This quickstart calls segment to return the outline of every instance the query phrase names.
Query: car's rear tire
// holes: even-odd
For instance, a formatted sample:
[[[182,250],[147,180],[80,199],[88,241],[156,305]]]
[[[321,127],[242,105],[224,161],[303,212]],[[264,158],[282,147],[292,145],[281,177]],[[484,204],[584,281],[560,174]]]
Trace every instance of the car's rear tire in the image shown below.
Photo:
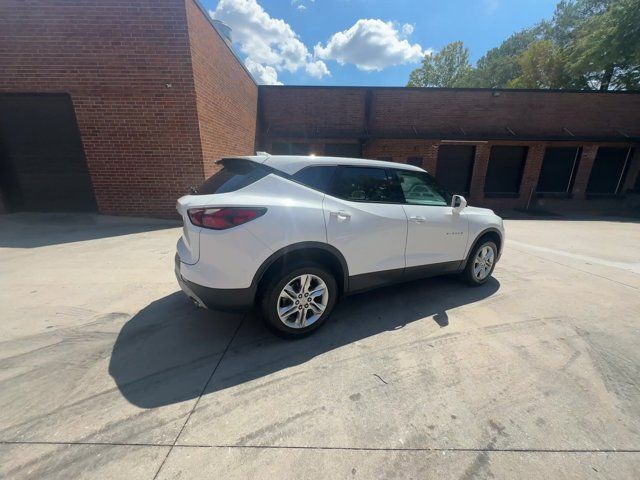
[[[492,275],[497,260],[498,250],[496,244],[491,240],[486,240],[479,242],[470,253],[465,268],[462,273],[462,278],[468,285],[477,286],[484,284]]]
[[[300,338],[308,335],[324,324],[334,307],[338,296],[338,290],[336,281],[332,273],[320,265],[313,263],[299,263],[290,267],[285,271],[280,271],[270,276],[264,288],[261,300],[261,308],[265,322],[272,331],[280,336],[287,338]]]

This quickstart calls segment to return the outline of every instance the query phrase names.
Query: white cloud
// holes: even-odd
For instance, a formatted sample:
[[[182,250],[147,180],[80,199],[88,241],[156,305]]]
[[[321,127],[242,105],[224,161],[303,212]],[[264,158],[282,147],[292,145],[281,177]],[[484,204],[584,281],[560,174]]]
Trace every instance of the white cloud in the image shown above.
[[[298,10],[303,11],[307,9],[306,5],[303,2],[303,0],[291,0],[291,5],[295,7]]]
[[[347,30],[335,33],[323,47],[319,42],[314,49],[316,57],[325,60],[335,60],[342,65],[348,63],[355,64],[358,69],[366,71],[380,71],[387,67],[400,64],[419,62],[430,51],[424,51],[419,44],[411,44],[405,39],[401,39],[402,33],[398,31],[393,22],[385,22],[379,19],[360,19],[351,27]],[[413,25],[405,24],[402,28],[404,35],[409,35],[403,31],[413,31]]]
[[[303,11],[307,9],[307,4],[312,4],[316,1],[314,0],[291,0],[291,5],[298,9],[299,11]]]
[[[319,60],[313,62],[307,63],[305,69],[307,73],[311,76],[315,78],[321,78],[324,76],[332,76],[328,68],[324,62]]]
[[[407,23],[406,23],[402,25],[402,31],[403,35],[408,36],[412,34],[414,30],[414,25]]]
[[[312,57],[308,49],[300,40],[289,24],[282,20],[273,18],[254,0],[220,0],[215,10],[209,12],[212,17],[223,21],[231,27],[234,41],[240,45],[240,49],[246,56],[245,64],[251,73],[255,75],[259,83],[282,84],[278,80],[278,72],[285,70],[293,73],[302,69],[315,78],[320,78],[331,73],[323,62]]]
[[[282,82],[278,81],[277,71],[272,67],[263,65],[259,63],[254,62],[250,57],[245,60],[245,65],[249,71],[260,84],[273,85],[282,85]]]

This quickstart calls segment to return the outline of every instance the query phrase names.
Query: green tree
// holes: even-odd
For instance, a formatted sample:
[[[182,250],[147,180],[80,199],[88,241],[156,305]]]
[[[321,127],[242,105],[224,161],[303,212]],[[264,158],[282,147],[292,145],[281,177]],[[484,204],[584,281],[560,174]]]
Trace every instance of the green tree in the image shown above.
[[[640,0],[617,0],[596,2],[589,0],[594,3],[599,3],[599,7],[594,14],[586,16],[578,21],[571,39],[567,46],[568,67],[576,79],[587,88],[597,88],[601,90],[618,89],[637,89],[640,85]],[[590,3],[586,0],[580,3]]]
[[[462,87],[469,86],[471,72],[472,68],[469,59],[469,51],[460,40],[448,44],[435,54],[425,56],[420,67],[411,72],[407,86],[412,87]]]
[[[574,41],[578,28],[587,18],[601,14],[608,8],[612,0],[561,0],[556,6],[553,17],[550,23],[549,36],[555,44],[562,48],[567,48]]]
[[[532,28],[523,30],[512,35],[508,38],[498,47],[491,49],[482,57],[478,60],[476,68],[471,75],[471,81],[474,86],[488,88],[504,88],[521,74],[521,67],[519,61],[519,57],[528,47],[533,42],[543,37],[548,28],[548,24],[542,23]]]
[[[514,88],[536,88],[540,89],[549,88],[561,88],[565,86],[567,82],[565,67],[565,60],[561,49],[555,45],[551,40],[538,40],[531,43],[521,54],[517,59],[520,71],[519,76],[509,82],[507,86]]]
[[[557,4],[553,17],[527,29],[514,33],[497,47],[490,50],[478,60],[475,68],[469,64],[469,52],[460,41],[448,45],[435,55],[425,57],[422,66],[411,73],[408,86],[482,87],[493,88],[567,88],[608,90],[640,88],[640,0],[562,0]]]

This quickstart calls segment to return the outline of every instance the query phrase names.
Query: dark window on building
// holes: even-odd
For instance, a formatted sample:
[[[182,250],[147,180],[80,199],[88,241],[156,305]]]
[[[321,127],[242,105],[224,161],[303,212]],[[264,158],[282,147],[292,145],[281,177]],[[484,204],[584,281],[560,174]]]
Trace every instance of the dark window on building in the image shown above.
[[[41,211],[95,211],[97,207],[72,101],[68,95],[53,94],[49,95],[4,95],[0,96],[0,189],[5,207],[8,211],[32,210]]]
[[[571,190],[576,173],[582,149],[575,147],[546,148],[536,191],[541,194],[550,193],[563,194],[569,194]]]
[[[272,146],[271,151],[270,153],[274,155],[288,155],[290,152],[290,144],[286,143],[273,143]]]
[[[470,190],[470,186],[475,158],[475,146],[461,145],[441,145],[438,150],[438,156],[436,172],[436,178],[441,185],[447,190],[455,194],[468,194]]]
[[[337,143],[335,144],[325,144],[325,155],[329,156],[340,157],[357,158],[361,158],[362,154],[361,149],[361,145],[358,143]]]
[[[335,173],[336,167],[334,166],[312,166],[304,168],[293,175],[293,179],[298,182],[311,188],[324,192],[326,192],[331,179]]]
[[[619,192],[624,182],[624,178],[632,153],[632,148],[621,148],[599,147],[590,175],[586,191],[587,194],[595,196],[606,195],[614,195]]]
[[[310,155],[310,145],[305,143],[281,143],[273,143],[272,148],[270,153],[274,155]]]
[[[257,163],[242,159],[234,160],[221,160],[223,168],[210,177],[198,188],[194,194],[199,195],[205,195],[219,193],[224,193],[236,191],[249,185],[259,180],[270,173],[268,169]]]
[[[291,143],[291,154],[294,155],[309,155],[311,152],[310,148],[311,148],[309,144],[301,143]]]
[[[408,157],[407,162],[410,165],[416,166],[422,168],[423,162],[423,157],[420,157],[414,156],[412,157]]]
[[[511,146],[493,146],[491,149],[490,157],[485,180],[484,191],[486,196],[509,197],[517,197],[518,196],[527,154],[527,147]]]
[[[441,187],[440,187],[434,178],[426,172],[419,172],[413,171],[396,169],[398,170],[392,170],[397,177],[403,193],[404,199],[407,204],[435,206],[448,206],[452,197]]]
[[[381,157],[377,157],[377,160],[384,161],[392,162],[393,160],[393,158],[388,156],[385,156]]]
[[[398,203],[402,201],[402,193],[397,181],[392,181],[388,178],[386,170],[381,168],[357,167],[342,167],[337,169],[331,188],[331,193],[335,196],[349,201],[370,202],[379,202]]]

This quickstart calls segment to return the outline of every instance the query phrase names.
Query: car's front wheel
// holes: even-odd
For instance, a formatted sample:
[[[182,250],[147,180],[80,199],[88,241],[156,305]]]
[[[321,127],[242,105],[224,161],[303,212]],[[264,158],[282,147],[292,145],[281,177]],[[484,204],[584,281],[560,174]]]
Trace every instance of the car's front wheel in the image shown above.
[[[462,274],[464,281],[471,285],[480,285],[486,282],[490,277],[494,270],[498,252],[496,244],[490,240],[486,240],[478,243],[470,254],[465,269]]]
[[[321,266],[313,264],[296,266],[273,276],[265,288],[262,299],[262,311],[266,324],[276,333],[287,338],[296,338],[306,336],[318,328],[324,323],[331,312],[336,302],[338,291],[336,282],[332,274]]]

